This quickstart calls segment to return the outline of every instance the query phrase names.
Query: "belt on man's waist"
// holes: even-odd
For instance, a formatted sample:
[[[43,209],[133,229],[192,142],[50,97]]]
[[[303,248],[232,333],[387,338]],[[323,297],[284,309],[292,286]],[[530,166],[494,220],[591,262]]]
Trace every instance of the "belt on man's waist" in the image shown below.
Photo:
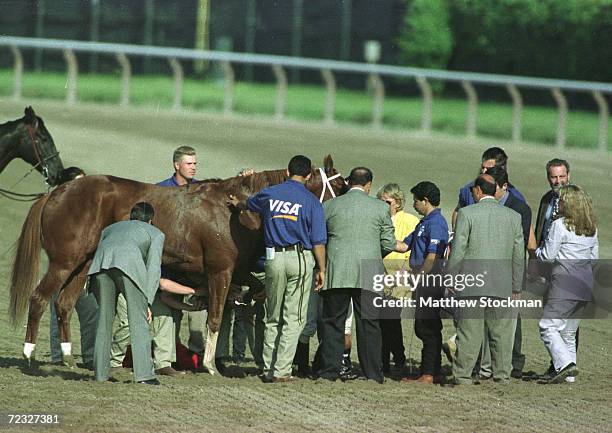
[[[274,248],[275,252],[292,251],[303,251],[304,249],[302,245],[300,244],[293,244],[295,245],[283,246],[285,247],[279,246],[274,246]]]

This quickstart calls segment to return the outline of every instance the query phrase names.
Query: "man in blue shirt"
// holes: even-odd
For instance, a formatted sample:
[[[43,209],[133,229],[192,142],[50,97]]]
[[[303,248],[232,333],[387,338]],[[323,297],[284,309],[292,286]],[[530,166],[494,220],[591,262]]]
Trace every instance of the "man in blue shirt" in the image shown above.
[[[292,364],[299,336],[305,324],[314,266],[316,260],[319,270],[315,277],[315,291],[322,287],[326,271],[325,250],[327,239],[325,219],[322,206],[315,196],[305,188],[305,184],[311,176],[311,160],[304,156],[298,154],[290,160],[287,172],[289,179],[283,183],[265,189],[241,203],[234,197],[230,197],[230,203],[237,207],[259,213],[264,227],[264,240],[266,248],[265,273],[266,299],[266,322],[263,353],[264,373],[262,378],[264,382],[284,382],[292,380],[291,372]]]
[[[176,344],[175,330],[179,328],[183,313],[188,317],[189,337],[188,347],[191,352],[198,355],[199,363],[203,359],[204,345],[204,331],[206,324],[207,314],[206,310],[194,311],[174,311],[163,302],[158,293],[152,306],[153,318],[151,326],[153,335],[154,364],[155,374],[173,377],[181,375],[170,365],[176,361]],[[181,146],[173,152],[173,165],[176,172],[167,179],[156,184],[160,186],[174,187],[184,185],[197,181],[194,177],[196,172],[196,150],[189,146]],[[124,358],[127,349],[128,335],[128,323],[125,308],[117,308],[121,313],[123,319],[120,324],[115,327],[113,338],[112,359],[116,365]],[[176,277],[163,272],[162,277],[171,280],[176,280]]]
[[[174,151],[173,158],[173,164],[175,172],[172,176],[165,180],[156,184],[160,186],[180,186],[192,183],[197,181],[194,177],[196,173],[196,167],[197,163],[196,158],[196,150],[189,146],[181,146]]]
[[[157,374],[172,376],[179,374],[171,367],[171,363],[176,361],[175,352],[175,327],[180,330],[180,325],[183,315],[187,316],[189,333],[188,347],[192,354],[197,354],[200,365],[203,358],[205,339],[205,332],[207,316],[207,310],[187,311],[178,311],[173,315],[168,307],[158,300],[155,306],[153,325],[154,335],[153,339],[155,351],[155,367]],[[173,152],[173,165],[175,172],[171,177],[156,184],[156,185],[173,187],[186,185],[197,181],[195,178],[197,161],[195,149],[189,146],[181,146]],[[168,275],[162,270],[164,276],[174,280],[174,276]]]
[[[424,278],[429,274],[440,274],[441,266],[448,240],[448,225],[439,208],[440,200],[440,192],[437,186],[431,182],[425,181],[417,184],[411,189],[414,209],[423,217],[413,232],[403,240],[411,252],[409,263],[412,274],[422,274]],[[430,384],[434,383],[434,377],[440,375],[442,341],[442,324],[439,308],[421,305],[426,298],[439,299],[443,296],[443,286],[432,281],[425,282],[425,278],[416,288],[415,333],[423,342],[421,365],[421,374],[415,381]]]
[[[480,174],[486,173],[488,169],[496,166],[507,170],[508,157],[504,150],[498,147],[492,147],[485,150],[482,155]],[[459,192],[459,197],[457,206],[453,212],[452,219],[452,226],[455,227],[458,209],[475,203],[471,192],[474,185],[473,180],[462,187]],[[509,184],[508,187],[508,191],[521,201],[526,202],[524,196],[513,185]]]

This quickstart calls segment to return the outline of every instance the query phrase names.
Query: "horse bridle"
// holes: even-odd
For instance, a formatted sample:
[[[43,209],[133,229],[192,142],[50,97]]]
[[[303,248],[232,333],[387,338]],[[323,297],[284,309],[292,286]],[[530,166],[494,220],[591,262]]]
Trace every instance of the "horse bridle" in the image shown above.
[[[46,185],[48,189],[52,188],[49,182],[49,171],[47,161],[60,156],[58,151],[49,154],[51,155],[44,156],[38,138],[35,137],[36,132],[32,126],[28,124],[27,129],[36,158],[38,162],[10,188],[12,189],[22,181],[34,170],[39,166],[41,166],[41,171]],[[24,194],[5,189],[0,188],[0,195],[12,200],[25,202],[29,201],[33,201],[45,195],[45,193]],[[23,137],[22,137],[22,144],[24,139]]]
[[[331,181],[341,176],[339,172],[332,176],[328,177],[323,168],[319,167],[319,171],[321,176],[323,187],[319,200],[322,204],[327,188],[329,190],[333,198],[337,197],[330,182]]]
[[[38,162],[32,167],[35,169],[39,166],[41,166],[41,171],[46,185],[50,187],[49,180],[49,171],[47,162],[55,158],[59,157],[59,151],[56,151],[50,154],[51,155],[44,156],[38,139],[35,134],[34,128],[28,124],[27,127],[28,134],[30,138],[33,149]]]

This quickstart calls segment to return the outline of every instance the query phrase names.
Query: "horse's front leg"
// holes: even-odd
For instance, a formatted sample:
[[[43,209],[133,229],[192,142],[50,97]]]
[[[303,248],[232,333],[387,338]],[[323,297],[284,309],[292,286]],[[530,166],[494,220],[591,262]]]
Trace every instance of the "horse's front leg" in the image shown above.
[[[207,336],[204,356],[203,365],[211,375],[220,374],[215,366],[215,355],[218,336],[224,307],[229,289],[233,269],[227,269],[216,273],[209,273],[208,281],[209,285],[209,296],[208,319]]]

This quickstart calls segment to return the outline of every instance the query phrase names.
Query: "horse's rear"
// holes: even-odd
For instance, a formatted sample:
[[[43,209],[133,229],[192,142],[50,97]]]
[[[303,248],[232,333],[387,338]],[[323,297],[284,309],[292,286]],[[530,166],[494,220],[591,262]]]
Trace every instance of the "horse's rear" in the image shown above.
[[[27,359],[32,360],[40,319],[51,296],[57,291],[62,290],[56,304],[62,342],[70,342],[69,318],[75,303],[83,287],[89,262],[94,254],[101,232],[106,226],[128,217],[132,205],[140,200],[154,186],[109,176],[90,176],[61,185],[42,200],[34,204],[23,227],[17,250],[28,251],[17,255],[14,262],[11,295],[13,323],[18,324],[22,318],[29,296],[29,311],[24,354]],[[49,261],[48,270],[34,291],[35,278],[24,279],[23,275],[37,275],[40,246],[46,251]],[[27,246],[37,238],[41,241],[37,249]],[[68,349],[64,356],[71,356]]]

